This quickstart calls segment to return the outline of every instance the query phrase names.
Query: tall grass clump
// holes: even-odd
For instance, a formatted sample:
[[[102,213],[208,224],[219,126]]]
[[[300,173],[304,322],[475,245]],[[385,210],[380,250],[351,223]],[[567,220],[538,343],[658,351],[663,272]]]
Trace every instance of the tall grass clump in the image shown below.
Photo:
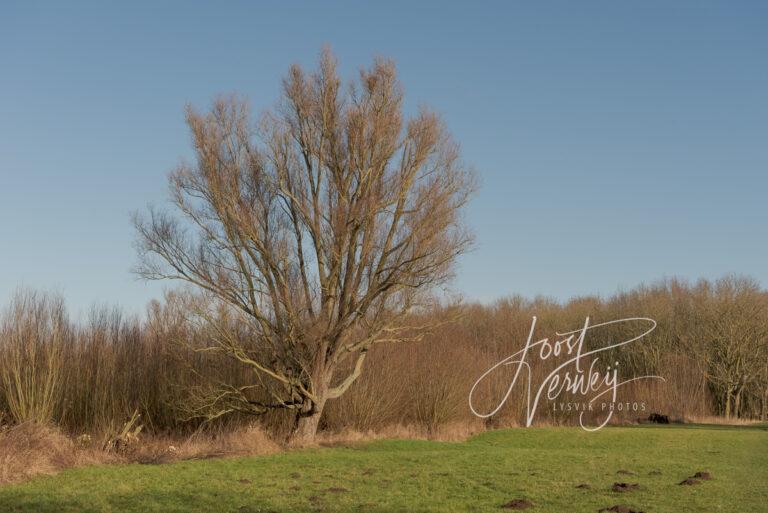
[[[0,379],[2,400],[9,416],[17,425],[29,421],[45,423],[52,421],[60,403],[65,347],[71,342],[72,332],[66,313],[63,299],[59,296],[19,290],[12,299],[10,305],[3,314],[0,323]]]

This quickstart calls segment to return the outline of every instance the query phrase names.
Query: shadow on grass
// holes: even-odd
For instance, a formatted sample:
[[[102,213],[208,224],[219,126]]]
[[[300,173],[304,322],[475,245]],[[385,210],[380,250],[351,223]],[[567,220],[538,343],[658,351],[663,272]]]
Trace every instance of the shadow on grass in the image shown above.
[[[220,498],[207,496],[203,498],[195,494],[175,491],[165,493],[156,491],[142,493],[104,495],[98,504],[88,500],[78,500],[64,499],[54,496],[41,497],[31,493],[14,493],[0,499],[0,510],[4,513],[175,513],[296,513],[330,511],[383,513],[401,513],[400,508],[377,504],[370,502],[355,504],[335,504],[332,496],[309,497],[305,504],[282,505],[278,506],[267,501],[250,498],[236,500],[223,494]]]
[[[674,429],[698,429],[734,431],[747,431],[751,430],[768,431],[768,423],[759,423],[743,425],[716,424],[694,423],[671,423],[669,424],[637,424],[610,426],[606,427],[613,428],[631,428]]]

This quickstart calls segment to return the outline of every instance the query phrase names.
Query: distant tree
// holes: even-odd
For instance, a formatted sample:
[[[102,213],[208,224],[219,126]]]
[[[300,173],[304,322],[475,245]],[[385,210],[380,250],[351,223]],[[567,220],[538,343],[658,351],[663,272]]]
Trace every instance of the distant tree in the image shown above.
[[[403,94],[392,61],[378,59],[369,70],[361,70],[358,83],[343,87],[331,52],[323,52],[318,71],[309,76],[295,64],[283,82],[281,102],[276,110],[265,115],[255,130],[246,103],[236,97],[218,99],[206,115],[188,107],[187,118],[196,154],[195,164],[182,164],[170,176],[171,197],[182,219],[151,208],[148,217],[135,217],[140,257],[139,274],[147,279],[175,279],[194,284],[206,299],[195,303],[194,317],[207,325],[207,342],[198,348],[235,359],[253,374],[250,385],[225,384],[198,395],[193,412],[211,418],[233,411],[260,414],[279,407],[296,410],[295,438],[313,438],[326,401],[341,396],[362,372],[366,354],[373,344],[418,336],[419,331],[402,321],[451,278],[457,257],[469,248],[472,238],[462,221],[462,211],[474,188],[474,174],[461,162],[459,151],[436,114],[423,109],[406,122],[402,111]]]
[[[758,378],[755,384],[755,388],[757,393],[760,406],[760,411],[759,416],[760,420],[764,421],[768,420],[768,337],[767,335],[761,346],[761,351],[758,375]],[[768,315],[765,321],[768,322]],[[765,300],[768,304],[768,299]]]
[[[768,303],[757,282],[751,278],[727,277],[719,280],[713,285],[703,281],[697,288],[694,299],[696,323],[694,336],[695,344],[693,352],[697,355],[706,377],[718,397],[722,413],[728,418],[741,416],[743,396],[748,387],[759,379],[765,360],[765,345],[768,338]]]

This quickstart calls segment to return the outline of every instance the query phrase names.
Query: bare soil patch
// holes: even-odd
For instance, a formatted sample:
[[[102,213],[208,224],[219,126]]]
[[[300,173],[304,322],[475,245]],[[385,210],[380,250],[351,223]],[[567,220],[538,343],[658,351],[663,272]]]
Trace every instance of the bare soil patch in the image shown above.
[[[615,505],[611,507],[598,510],[598,513],[608,512],[611,513],[644,513],[643,511],[635,510],[625,505]]]
[[[531,508],[535,505],[532,502],[526,499],[514,499],[506,503],[501,506],[502,508],[516,510],[522,510]]]
[[[617,492],[623,493],[632,491],[640,489],[640,485],[637,483],[633,483],[615,482],[612,486],[612,491]]]

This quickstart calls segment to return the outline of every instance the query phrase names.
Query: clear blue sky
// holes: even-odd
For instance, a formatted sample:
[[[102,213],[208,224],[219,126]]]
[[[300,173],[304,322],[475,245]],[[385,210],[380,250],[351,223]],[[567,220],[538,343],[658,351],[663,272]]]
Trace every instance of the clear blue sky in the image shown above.
[[[281,78],[291,63],[313,64],[323,43],[331,44],[347,77],[377,54],[396,59],[411,108],[425,102],[440,111],[463,148],[464,157],[481,172],[483,186],[468,215],[477,235],[478,248],[463,260],[456,288],[472,299],[488,300],[511,293],[550,295],[562,299],[589,293],[607,294],[664,276],[713,277],[732,272],[749,274],[768,285],[768,2],[463,2],[410,2],[358,2],[123,2],[121,6],[98,2],[4,2],[0,10],[0,296],[2,304],[17,285],[59,290],[76,313],[95,302],[117,303],[138,312],[162,287],[137,281],[129,271],[135,260],[129,212],[165,200],[167,171],[191,152],[182,112],[186,101],[204,108],[216,93],[234,91],[247,94],[256,110],[274,105]]]

